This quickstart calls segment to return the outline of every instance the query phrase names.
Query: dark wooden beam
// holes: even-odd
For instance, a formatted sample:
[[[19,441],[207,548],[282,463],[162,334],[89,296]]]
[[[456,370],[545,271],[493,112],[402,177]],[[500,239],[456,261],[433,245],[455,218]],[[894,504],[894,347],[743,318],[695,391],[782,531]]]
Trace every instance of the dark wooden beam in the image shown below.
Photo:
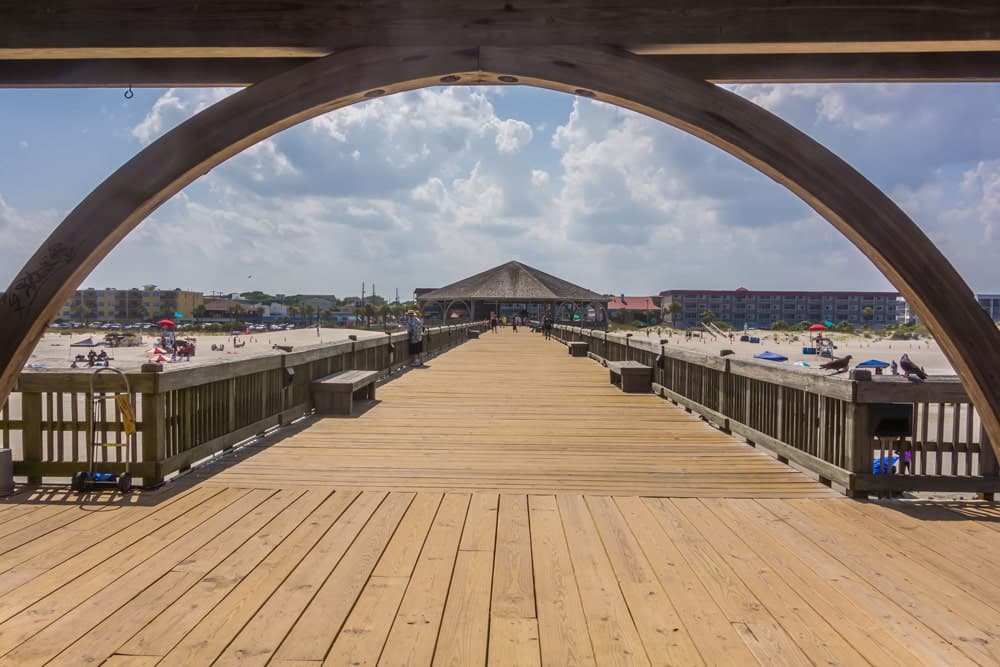
[[[1000,3],[990,0],[859,0],[844,3],[827,0],[367,0],[354,2],[229,0],[27,0],[0,0],[0,58],[186,57],[319,55],[321,51],[368,45],[415,46],[497,45],[526,46],[615,44],[647,49],[649,53],[728,53],[993,50],[1000,47]]]
[[[643,56],[653,62],[657,62],[693,77],[724,83],[851,82],[891,82],[1000,81],[1000,52],[973,53],[938,53],[739,55],[712,56],[698,55]],[[165,58],[151,59],[44,60],[0,60],[0,88],[63,87],[194,87],[250,85],[308,62],[311,58]]]
[[[691,76],[719,83],[872,82],[899,82],[1000,81],[1000,52],[946,53],[931,53],[824,54],[744,55],[693,55],[645,56],[665,65],[686,72]]]
[[[308,62],[310,58],[183,58],[179,59],[130,59],[64,60],[0,60],[0,88],[67,87],[184,87],[247,86]]]

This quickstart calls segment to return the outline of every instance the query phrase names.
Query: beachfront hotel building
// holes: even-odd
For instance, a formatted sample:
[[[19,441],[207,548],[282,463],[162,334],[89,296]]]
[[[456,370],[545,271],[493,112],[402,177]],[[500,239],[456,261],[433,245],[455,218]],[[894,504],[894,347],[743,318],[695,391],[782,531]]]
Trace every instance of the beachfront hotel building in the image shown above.
[[[138,322],[155,319],[176,317],[187,319],[194,318],[194,311],[204,304],[203,293],[178,289],[168,290],[160,290],[154,285],[146,285],[141,288],[118,289],[114,288],[97,289],[91,288],[76,291],[63,307],[59,317],[66,320],[79,321],[124,322]],[[178,312],[184,315],[175,316]]]
[[[900,294],[896,292],[757,291],[741,288],[734,290],[668,290],[660,292],[663,321],[680,328],[696,326],[702,321],[702,312],[711,311],[715,322],[724,321],[736,329],[751,328],[770,328],[775,321],[783,321],[791,325],[806,321],[814,323],[828,321],[839,323],[845,321],[856,327],[879,328],[898,323],[904,311],[905,304]],[[671,302],[680,303],[680,310],[672,313]]]

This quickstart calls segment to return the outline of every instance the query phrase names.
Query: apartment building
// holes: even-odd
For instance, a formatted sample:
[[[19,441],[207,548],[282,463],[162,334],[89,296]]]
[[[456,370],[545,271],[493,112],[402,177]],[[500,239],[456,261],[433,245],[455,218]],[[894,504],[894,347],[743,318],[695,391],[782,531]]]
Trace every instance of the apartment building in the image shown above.
[[[660,293],[664,321],[682,328],[694,326],[701,322],[703,313],[710,311],[715,321],[725,321],[735,328],[770,328],[773,322],[782,320],[791,325],[804,321],[815,322],[830,321],[836,323],[845,321],[856,327],[868,326],[878,328],[897,323],[904,312],[905,303],[898,292],[794,291],[758,291],[741,288],[734,290],[667,290]],[[675,302],[680,304],[679,309],[670,305]]]
[[[179,289],[165,290],[158,289],[156,285],[146,285],[141,288],[118,289],[114,288],[77,290],[64,306],[60,314],[60,318],[74,321],[131,322],[177,317],[186,319],[193,318],[195,310],[205,303],[202,292],[187,291]],[[183,313],[178,317],[174,313]]]

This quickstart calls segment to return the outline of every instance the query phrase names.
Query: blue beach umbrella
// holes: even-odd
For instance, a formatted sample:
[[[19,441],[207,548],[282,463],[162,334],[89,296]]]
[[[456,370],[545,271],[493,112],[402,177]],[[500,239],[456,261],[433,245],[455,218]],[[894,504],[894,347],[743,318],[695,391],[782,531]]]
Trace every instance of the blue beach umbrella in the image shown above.
[[[768,351],[766,351],[753,356],[759,359],[779,362],[783,361],[787,361],[787,357],[779,354]]]
[[[875,359],[871,359],[856,365],[856,368],[887,368],[891,365],[889,363],[879,360]]]

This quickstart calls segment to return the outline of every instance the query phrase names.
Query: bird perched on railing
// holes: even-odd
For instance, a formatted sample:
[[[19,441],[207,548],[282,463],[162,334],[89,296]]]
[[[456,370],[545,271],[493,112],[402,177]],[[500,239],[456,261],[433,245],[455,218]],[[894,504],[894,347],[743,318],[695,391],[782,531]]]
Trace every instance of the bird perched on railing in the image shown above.
[[[908,377],[912,374],[917,376],[920,380],[924,380],[928,377],[924,370],[909,359],[908,354],[904,353],[900,359],[899,365],[902,370],[905,377]]]
[[[835,374],[847,371],[852,357],[851,355],[847,355],[838,359],[834,359],[821,365],[819,368],[831,370],[835,370]]]

